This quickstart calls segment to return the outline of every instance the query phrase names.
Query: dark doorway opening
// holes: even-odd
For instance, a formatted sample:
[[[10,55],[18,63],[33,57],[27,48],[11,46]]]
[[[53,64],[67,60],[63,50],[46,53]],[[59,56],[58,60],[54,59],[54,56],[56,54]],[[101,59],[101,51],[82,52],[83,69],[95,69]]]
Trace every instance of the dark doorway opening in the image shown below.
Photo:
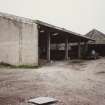
[[[79,58],[80,60],[81,56],[81,43],[87,43],[87,42],[92,39],[90,39],[86,37],[82,36],[81,35],[70,31],[63,28],[61,28],[51,25],[50,24],[39,21],[38,22],[38,27],[39,35],[38,33],[39,40],[38,44],[39,50],[39,60],[44,60],[48,62],[52,60],[67,60],[77,58]],[[75,46],[71,46],[71,43],[76,43],[76,45]]]

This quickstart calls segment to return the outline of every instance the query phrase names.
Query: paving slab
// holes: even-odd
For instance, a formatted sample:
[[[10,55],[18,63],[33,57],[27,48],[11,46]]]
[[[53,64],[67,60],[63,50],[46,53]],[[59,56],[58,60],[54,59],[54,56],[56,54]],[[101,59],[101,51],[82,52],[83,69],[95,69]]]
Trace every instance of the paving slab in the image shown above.
[[[31,99],[27,102],[32,103],[38,105],[44,105],[54,103],[55,103],[59,100],[53,98],[47,97],[39,97],[37,98]]]

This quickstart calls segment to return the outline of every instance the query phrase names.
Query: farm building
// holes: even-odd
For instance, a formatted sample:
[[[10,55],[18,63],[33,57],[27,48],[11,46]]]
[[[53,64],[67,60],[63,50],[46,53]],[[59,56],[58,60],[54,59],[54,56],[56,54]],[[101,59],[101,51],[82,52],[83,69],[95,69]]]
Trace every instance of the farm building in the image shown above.
[[[63,48],[64,52],[60,55],[64,56],[61,58],[64,59],[68,60],[69,58],[69,51],[71,43],[77,43],[78,45],[78,51],[77,51],[79,59],[81,56],[81,43],[83,43],[86,45],[89,40],[91,40],[91,39],[85,36],[83,36],[74,32],[72,32],[63,28],[57,27],[41,21],[28,19],[27,18],[23,18],[16,16],[11,15],[2,13],[0,13],[0,62],[9,63],[7,64],[16,65],[38,65],[40,60],[41,59],[45,59],[48,61],[49,61],[55,57],[55,60],[59,55],[56,54],[59,52],[59,47],[56,46],[61,45],[63,45]],[[54,51],[55,48],[57,49],[58,47],[58,50]],[[54,47],[55,45],[56,47]]]
[[[95,29],[93,29],[93,30],[86,34],[85,36],[86,36],[95,40],[94,42],[92,41],[93,42],[90,41],[88,45],[88,48],[89,52],[93,49],[98,53],[99,53],[100,56],[105,56],[105,34]]]

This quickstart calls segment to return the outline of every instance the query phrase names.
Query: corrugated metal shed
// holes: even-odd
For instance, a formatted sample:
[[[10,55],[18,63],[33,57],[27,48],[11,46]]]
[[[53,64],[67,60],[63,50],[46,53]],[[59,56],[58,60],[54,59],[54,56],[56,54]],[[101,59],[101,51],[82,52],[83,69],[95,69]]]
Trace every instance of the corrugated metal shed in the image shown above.
[[[95,29],[92,30],[85,35],[86,36],[95,40],[94,42],[89,42],[92,44],[105,44],[105,34]]]

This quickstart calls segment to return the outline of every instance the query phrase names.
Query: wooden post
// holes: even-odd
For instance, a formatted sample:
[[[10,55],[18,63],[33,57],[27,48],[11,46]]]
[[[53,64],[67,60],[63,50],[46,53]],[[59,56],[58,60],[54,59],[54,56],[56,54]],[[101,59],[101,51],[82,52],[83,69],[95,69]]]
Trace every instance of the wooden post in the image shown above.
[[[69,54],[68,56],[69,52],[68,54],[69,49],[68,38],[66,36],[65,45],[65,60],[69,60]]]
[[[47,43],[47,59],[49,63],[51,59],[50,54],[51,56],[50,52],[51,53],[50,51],[51,47],[50,45],[51,39],[50,40],[51,36],[50,38],[50,32],[48,32]]]
[[[81,56],[81,42],[79,40],[78,45],[78,57],[80,60]]]

